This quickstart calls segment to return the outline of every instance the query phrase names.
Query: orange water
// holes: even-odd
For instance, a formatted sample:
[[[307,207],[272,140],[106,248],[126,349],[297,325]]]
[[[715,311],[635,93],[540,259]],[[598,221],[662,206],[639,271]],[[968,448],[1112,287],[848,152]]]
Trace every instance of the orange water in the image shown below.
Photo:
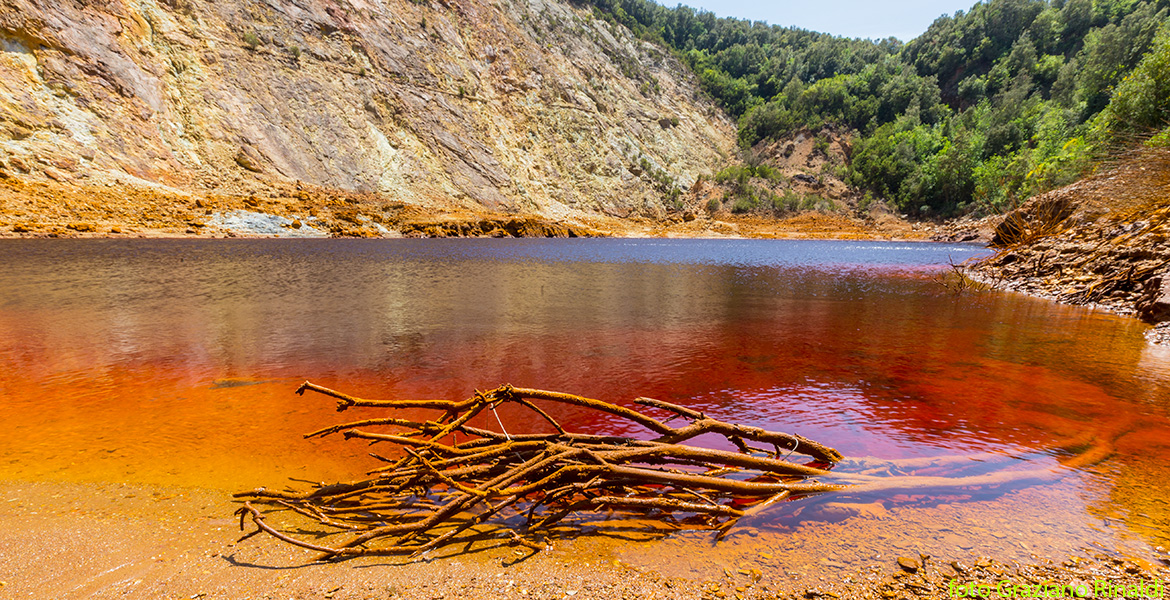
[[[1170,352],[1145,345],[1137,321],[1010,294],[988,293],[955,297],[932,281],[947,261],[979,253],[973,247],[843,242],[577,240],[573,241],[29,241],[0,242],[0,402],[6,434],[0,441],[0,478],[196,486],[228,491],[305,480],[350,480],[375,465],[365,446],[334,439],[303,441],[301,433],[372,413],[336,413],[328,399],[291,393],[305,379],[362,396],[458,398],[503,383],[567,391],[620,402],[647,395],[695,407],[726,420],[791,431],[834,446],[850,457],[906,458],[1011,452],[1019,458],[972,470],[1054,468],[1064,475],[1054,482],[819,498],[791,502],[718,544],[696,532],[622,543],[620,556],[667,571],[689,569],[666,559],[682,547],[708,565],[768,567],[779,572],[863,567],[879,555],[917,550],[939,555],[1054,556],[1101,546],[1156,558],[1153,546],[1170,546]],[[553,415],[571,428],[635,435],[645,433],[571,408],[552,407]],[[1058,466],[1088,448],[1105,460],[1069,470]],[[499,416],[512,431],[525,430],[527,416],[504,409]]]

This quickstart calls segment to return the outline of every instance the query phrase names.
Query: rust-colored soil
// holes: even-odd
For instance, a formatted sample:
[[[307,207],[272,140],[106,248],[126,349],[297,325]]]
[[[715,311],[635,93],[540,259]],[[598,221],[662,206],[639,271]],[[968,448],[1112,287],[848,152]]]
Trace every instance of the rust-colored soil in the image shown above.
[[[287,546],[272,539],[254,539],[235,545],[240,533],[227,494],[198,489],[134,486],[5,482],[0,485],[0,557],[1,596],[7,598],[198,598],[361,599],[370,598],[613,597],[664,598],[672,588],[685,590],[694,585],[639,572],[603,558],[576,555],[569,543],[562,549],[532,556],[505,545],[492,545],[453,557],[430,557],[411,562],[393,559],[367,559],[330,564],[310,564],[313,553]]]
[[[844,239],[925,239],[932,230],[888,216],[866,220],[833,213],[809,212],[781,219],[726,214],[710,215],[688,211],[661,219],[612,217],[577,212],[559,219],[536,214],[513,214],[470,209],[434,199],[427,207],[400,202],[382,194],[350,192],[300,184],[276,184],[259,194],[233,195],[185,191],[139,182],[113,182],[82,184],[24,180],[11,176],[0,181],[0,237],[259,237],[311,235],[341,237],[738,237]],[[271,229],[259,229],[225,219],[236,214],[270,219]]]
[[[285,545],[265,535],[236,544],[239,531],[227,494],[212,490],[104,484],[33,483],[12,481],[0,483],[0,596],[7,598],[258,599],[548,598],[839,598],[843,599],[944,598],[952,584],[1012,582],[1016,584],[1089,584],[1103,580],[1115,585],[1160,584],[1167,589],[1168,569],[1145,561],[1100,553],[1059,563],[1037,559],[1033,565],[981,556],[954,561],[895,549],[877,554],[868,566],[844,572],[829,558],[822,558],[825,573],[733,564],[723,566],[707,564],[711,551],[659,557],[664,568],[635,566],[622,560],[624,548],[642,552],[660,542],[631,535],[558,541],[550,550],[536,553],[502,544],[485,543],[466,551],[461,548],[412,561],[392,558],[361,558],[335,563],[310,563],[314,553]],[[761,546],[752,552],[762,566],[768,550]],[[858,542],[881,546],[875,538]],[[670,574],[690,571],[693,577]]]

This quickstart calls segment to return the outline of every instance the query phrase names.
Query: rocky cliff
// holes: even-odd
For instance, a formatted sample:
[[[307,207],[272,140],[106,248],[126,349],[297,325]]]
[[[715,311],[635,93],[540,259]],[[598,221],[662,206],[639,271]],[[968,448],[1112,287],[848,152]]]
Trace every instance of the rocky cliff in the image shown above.
[[[664,51],[572,4],[539,0],[0,0],[0,232],[94,231],[210,231],[268,224],[278,231],[391,233],[407,214],[419,218],[448,214],[495,215],[506,227],[516,215],[586,225],[606,217],[663,217],[679,207],[679,193],[726,164],[734,153],[734,126],[704,97],[687,68]]]

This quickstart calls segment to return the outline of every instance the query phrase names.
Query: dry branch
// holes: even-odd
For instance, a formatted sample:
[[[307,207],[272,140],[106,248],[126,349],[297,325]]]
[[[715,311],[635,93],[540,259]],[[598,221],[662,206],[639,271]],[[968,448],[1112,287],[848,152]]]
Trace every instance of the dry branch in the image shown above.
[[[422,421],[390,417],[365,419],[329,427],[304,435],[308,438],[337,434],[375,444],[393,444],[401,453],[400,459],[377,457],[388,464],[368,472],[369,479],[321,486],[303,493],[260,489],[235,494],[246,501],[238,511],[242,530],[249,516],[257,528],[244,538],[264,532],[293,545],[320,552],[320,559],[368,555],[415,555],[448,545],[487,538],[539,549],[538,532],[552,533],[554,525],[566,518],[600,510],[674,528],[682,523],[726,532],[740,518],[750,518],[783,501],[812,494],[847,490],[853,493],[894,491],[957,486],[994,486],[1017,481],[1045,481],[1061,476],[1061,469],[1009,470],[955,477],[913,474],[918,468],[1012,460],[1010,453],[893,461],[852,459],[853,473],[834,473],[827,470],[843,458],[836,450],[797,435],[723,422],[687,407],[639,397],[634,403],[670,413],[666,422],[633,409],[575,395],[505,385],[462,401],[430,400],[365,400],[306,382],[296,392],[312,391],[336,398],[339,412],[353,407],[441,410],[438,418]],[[546,409],[549,404],[565,404],[607,414],[622,422],[640,425],[648,431],[644,439],[567,431]],[[471,418],[507,403],[523,407],[556,432],[511,434],[470,426]],[[267,521],[273,511],[282,511],[292,518],[307,519],[327,528],[332,543],[317,535],[311,542],[283,533]],[[683,443],[701,435],[720,435],[738,452],[691,446]],[[787,460],[794,453],[812,458],[808,465]],[[688,422],[676,428],[665,423],[680,418]],[[747,443],[771,446],[772,450],[755,449]],[[370,431],[366,428],[393,428],[389,431]]]
[[[373,471],[366,480],[322,486],[306,492],[285,492],[262,488],[235,495],[247,500],[238,512],[242,527],[249,516],[257,529],[288,543],[321,552],[321,559],[363,555],[412,555],[452,543],[488,536],[532,547],[534,534],[574,514],[599,510],[659,518],[677,513],[695,515],[701,526],[720,527],[790,496],[840,490],[844,485],[812,482],[805,479],[831,475],[827,469],[842,458],[838,451],[798,435],[727,423],[682,406],[642,397],[635,403],[669,413],[669,420],[681,418],[687,422],[678,427],[631,408],[570,394],[505,386],[461,400],[366,400],[306,382],[296,392],[312,391],[336,398],[339,412],[356,407],[391,409],[425,409],[442,411],[438,418],[423,421],[392,417],[372,418],[327,427],[305,435],[306,439],[341,433],[345,438],[397,446],[405,456]],[[647,429],[647,440],[567,431],[546,409],[551,404],[564,404],[600,412]],[[530,411],[555,432],[510,435],[468,425],[473,417],[510,402]],[[300,540],[271,526],[259,503],[317,523],[344,537],[332,543]],[[739,452],[690,446],[683,443],[708,433],[725,437]],[[814,461],[809,465],[786,460],[791,454],[803,454]],[[772,447],[767,451],[749,447],[748,442]]]

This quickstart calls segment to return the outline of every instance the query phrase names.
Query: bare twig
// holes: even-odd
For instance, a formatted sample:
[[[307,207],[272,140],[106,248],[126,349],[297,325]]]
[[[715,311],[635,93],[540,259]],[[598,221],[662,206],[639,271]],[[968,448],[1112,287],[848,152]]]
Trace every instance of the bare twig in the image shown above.
[[[724,422],[687,407],[647,398],[636,399],[637,404],[666,411],[688,422],[677,428],[632,408],[570,394],[506,385],[456,402],[444,400],[367,400],[306,382],[296,392],[314,391],[337,399],[337,408],[428,409],[442,411],[440,418],[419,421],[393,417],[371,418],[331,426],[306,434],[306,438],[335,435],[396,446],[405,456],[395,459],[378,456],[386,465],[370,472],[371,480],[321,486],[304,493],[259,489],[236,494],[248,499],[239,516],[250,516],[260,532],[322,553],[321,559],[363,555],[414,555],[490,531],[497,538],[539,549],[527,536],[568,516],[602,507],[628,513],[694,513],[713,519],[737,519],[745,513],[738,505],[841,489],[842,484],[801,481],[830,474],[823,467],[841,460],[838,451],[797,435]],[[567,431],[541,404],[564,404],[599,412],[644,427],[652,440]],[[253,502],[291,512],[351,536],[334,547],[299,540],[269,525]],[[555,433],[500,433],[468,425],[474,416],[509,402],[529,410]],[[683,442],[705,434],[721,435],[741,449],[737,452],[690,446]],[[505,510],[528,515],[526,529],[517,533],[503,524]],[[810,456],[818,467],[777,458],[781,448]],[[761,451],[746,444],[750,441],[769,445],[777,451]],[[385,433],[368,428],[393,427]]]
[[[538,551],[546,546],[533,537],[573,514],[582,519],[597,509],[646,516],[639,523],[659,523],[664,530],[686,525],[715,528],[723,535],[741,518],[751,518],[790,498],[835,491],[880,492],[950,486],[987,486],[1025,480],[1046,480],[1061,476],[1061,470],[1004,471],[958,478],[901,474],[919,465],[913,461],[857,460],[863,472],[841,474],[828,470],[843,457],[834,449],[798,435],[720,421],[697,410],[641,397],[635,403],[667,412],[688,422],[677,428],[631,408],[570,394],[505,385],[458,402],[439,400],[365,400],[306,382],[296,391],[313,391],[338,399],[338,411],[356,407],[426,409],[443,411],[437,419],[418,421],[396,418],[371,418],[324,428],[305,436],[314,438],[341,432],[345,438],[392,445],[403,455],[396,459],[378,457],[387,464],[369,473],[370,479],[329,485],[317,484],[308,492],[278,491],[261,488],[235,494],[246,501],[238,513],[242,530],[249,516],[257,529],[243,537],[266,533],[284,542],[320,552],[319,560],[368,555],[416,555],[450,544],[467,544],[484,539],[520,544]],[[602,413],[646,428],[650,440],[567,431],[546,409],[549,404],[566,404]],[[551,433],[500,433],[468,425],[472,417],[510,402],[535,414],[534,423],[544,423],[556,430]],[[269,524],[254,503],[328,527],[340,540],[332,546],[299,539]],[[684,443],[703,434],[722,436],[739,452],[691,446]],[[809,465],[779,457],[784,450],[812,458]],[[999,455],[963,459],[962,464],[1003,459]],[[668,515],[687,512],[702,518],[677,520]],[[773,447],[776,451],[762,451],[749,445],[749,441]],[[874,472],[897,470],[896,476],[874,476]],[[393,432],[366,431],[372,427],[393,427]],[[929,465],[945,464],[945,459],[930,459]]]

